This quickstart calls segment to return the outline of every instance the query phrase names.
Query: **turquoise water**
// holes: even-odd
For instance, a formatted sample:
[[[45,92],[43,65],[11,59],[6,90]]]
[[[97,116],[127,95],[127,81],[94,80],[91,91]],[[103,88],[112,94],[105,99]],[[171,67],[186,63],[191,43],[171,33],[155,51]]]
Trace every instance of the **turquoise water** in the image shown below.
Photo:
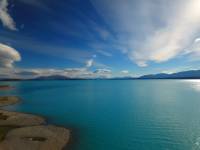
[[[14,82],[1,82],[0,84],[9,84],[17,87],[11,92],[0,91],[0,95],[18,95],[22,98],[22,102],[16,105],[5,107],[5,109],[32,113],[44,116],[48,119],[48,122],[67,127],[72,128],[72,143],[69,148],[72,150],[196,150],[200,149],[200,80],[194,80],[125,80],[121,81],[103,80],[92,80],[80,81],[36,81]]]

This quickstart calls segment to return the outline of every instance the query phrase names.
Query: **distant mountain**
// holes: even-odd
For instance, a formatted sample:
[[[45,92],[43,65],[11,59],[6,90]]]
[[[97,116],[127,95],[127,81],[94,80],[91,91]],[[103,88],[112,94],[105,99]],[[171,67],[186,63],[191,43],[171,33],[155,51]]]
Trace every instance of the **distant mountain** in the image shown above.
[[[189,71],[185,71],[169,74],[162,73],[158,74],[155,74],[145,75],[138,78],[139,79],[200,79],[200,70],[191,70]]]
[[[23,79],[13,78],[0,78],[0,81],[21,81]]]
[[[111,80],[131,80],[136,79],[138,78],[132,77],[126,76],[128,77],[120,77],[108,78]]]
[[[138,78],[140,79],[163,79],[171,77],[170,76],[170,74],[160,73],[158,74],[153,74],[145,75]]]
[[[34,80],[67,80],[72,79],[65,76],[59,75],[52,75],[50,76],[40,76],[33,79]]]
[[[84,78],[72,78],[61,75],[51,75],[49,76],[40,76],[33,79],[29,79],[32,80],[84,80]]]

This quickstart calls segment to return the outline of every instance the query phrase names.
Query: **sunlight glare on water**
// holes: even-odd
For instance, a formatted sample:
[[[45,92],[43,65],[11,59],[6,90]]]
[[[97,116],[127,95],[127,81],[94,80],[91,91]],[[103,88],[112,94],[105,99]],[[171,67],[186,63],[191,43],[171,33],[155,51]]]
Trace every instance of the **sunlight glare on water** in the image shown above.
[[[191,80],[184,80],[183,82],[187,83],[190,87],[199,92],[200,92],[200,80],[198,79],[193,79]]]

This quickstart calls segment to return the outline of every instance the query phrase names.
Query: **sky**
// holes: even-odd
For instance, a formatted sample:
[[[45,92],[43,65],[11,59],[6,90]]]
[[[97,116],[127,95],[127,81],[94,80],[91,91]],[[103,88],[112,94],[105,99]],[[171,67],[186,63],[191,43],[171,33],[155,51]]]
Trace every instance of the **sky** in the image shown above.
[[[19,0],[0,0],[0,77],[21,78],[30,78],[39,76],[58,75],[63,75],[69,77],[94,78],[98,77],[107,78],[111,77],[136,76],[155,73],[169,73],[186,70],[200,69],[200,0],[101,0]]]

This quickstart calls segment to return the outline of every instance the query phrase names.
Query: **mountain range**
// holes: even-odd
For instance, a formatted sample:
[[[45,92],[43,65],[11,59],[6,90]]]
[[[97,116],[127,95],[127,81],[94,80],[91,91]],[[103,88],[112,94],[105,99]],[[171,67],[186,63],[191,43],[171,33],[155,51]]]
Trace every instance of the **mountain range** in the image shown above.
[[[200,79],[200,70],[188,70],[190,71],[185,71],[174,73],[169,74],[165,73],[155,74],[145,75],[138,78],[139,79]]]
[[[200,79],[200,70],[188,70],[190,71],[185,71],[174,73],[170,73],[172,74],[165,73],[151,74],[145,75],[138,77],[129,77],[131,76],[123,77],[105,78],[91,78],[94,80],[100,80],[104,79],[111,80],[128,80],[145,79]],[[49,76],[40,76],[35,78],[29,79],[12,79],[8,78],[10,79],[3,78],[5,79],[0,79],[2,81],[8,80],[9,81],[29,80],[87,80],[83,78],[72,78],[60,75],[51,75]]]

